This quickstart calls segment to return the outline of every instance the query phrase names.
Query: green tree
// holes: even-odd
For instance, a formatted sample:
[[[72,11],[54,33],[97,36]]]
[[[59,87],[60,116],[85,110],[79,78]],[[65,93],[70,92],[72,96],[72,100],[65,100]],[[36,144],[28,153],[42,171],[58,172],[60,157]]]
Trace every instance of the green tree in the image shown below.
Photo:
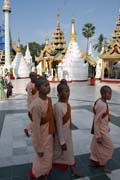
[[[82,28],[82,32],[83,36],[87,39],[87,44],[86,53],[88,53],[89,39],[94,35],[95,31],[95,25],[94,27],[92,23],[87,23],[83,25],[85,26]]]
[[[43,50],[45,46],[45,44],[41,44],[41,46],[39,43],[33,42],[29,42],[29,47],[33,61],[35,64],[35,66],[37,62],[35,62],[35,56],[39,56],[42,49]],[[21,49],[23,54],[25,54],[25,53],[27,46],[26,44],[23,48],[23,45],[21,45]]]
[[[100,53],[102,49],[103,46],[107,46],[106,38],[105,38],[103,34],[100,34],[97,40],[99,41],[95,44],[93,46],[94,49],[97,50],[98,53]]]

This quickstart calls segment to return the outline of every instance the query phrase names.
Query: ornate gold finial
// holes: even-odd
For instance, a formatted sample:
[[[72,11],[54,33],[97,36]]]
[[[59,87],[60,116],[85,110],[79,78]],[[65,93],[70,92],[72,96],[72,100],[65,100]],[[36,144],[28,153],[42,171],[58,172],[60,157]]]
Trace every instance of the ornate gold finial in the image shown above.
[[[75,24],[75,20],[76,19],[72,18],[71,22]]]
[[[17,52],[21,52],[21,48],[20,37],[18,35],[18,43],[17,48]]]
[[[118,11],[119,19],[120,17],[120,7]]]
[[[57,13],[57,27],[61,28],[60,27],[60,12],[58,8]]]
[[[46,35],[45,40],[45,44],[48,45],[49,45],[49,40],[48,35]]]
[[[75,24],[75,19],[73,17],[71,21],[72,25],[72,26],[70,38],[71,41],[76,41],[76,37]]]
[[[6,11],[11,12],[10,1],[8,0],[4,0],[3,5],[3,9],[2,7],[4,13]]]

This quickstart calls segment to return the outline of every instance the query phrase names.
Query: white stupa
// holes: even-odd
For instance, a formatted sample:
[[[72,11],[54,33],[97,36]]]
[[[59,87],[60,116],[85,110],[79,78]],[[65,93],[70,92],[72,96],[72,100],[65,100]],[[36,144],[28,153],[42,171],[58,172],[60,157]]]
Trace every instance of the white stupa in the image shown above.
[[[29,77],[29,73],[31,72],[31,66],[28,64],[27,63],[23,56],[22,51],[21,53],[20,43],[20,39],[18,42],[18,46],[16,55],[12,63],[13,73],[14,77],[17,78],[24,78]]]
[[[97,79],[101,79],[102,73],[102,59],[97,56],[97,63],[96,70],[96,74],[95,78]],[[104,46],[103,46],[101,51],[100,54],[103,54],[104,52]]]
[[[24,58],[28,65],[29,64],[32,68],[32,57],[29,49],[29,45],[27,43],[27,46]]]
[[[63,59],[62,63],[59,64],[58,69],[58,73],[59,79],[65,78],[68,81],[80,81],[87,80],[88,78],[88,64],[83,62],[85,61],[84,60],[81,56],[80,50],[76,40],[75,24],[75,20],[73,18],[72,20],[72,24],[71,39],[69,44],[68,47],[67,51]]]

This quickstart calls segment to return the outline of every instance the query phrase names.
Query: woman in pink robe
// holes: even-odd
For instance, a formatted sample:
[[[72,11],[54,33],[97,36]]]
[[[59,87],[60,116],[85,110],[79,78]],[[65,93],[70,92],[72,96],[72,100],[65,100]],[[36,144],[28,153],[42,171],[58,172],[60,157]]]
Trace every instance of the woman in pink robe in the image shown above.
[[[110,120],[109,115],[109,111],[107,101],[111,99],[112,90],[111,89],[109,86],[103,86],[100,91],[101,93],[101,98],[100,98],[95,102],[93,110],[94,112],[94,119],[93,123],[92,132],[93,136],[91,144],[91,152],[90,159],[92,164],[91,165],[95,166],[102,167],[105,172],[109,173],[111,172],[110,169],[107,168],[106,164],[108,160],[112,159],[113,149],[114,149],[113,144],[110,137],[109,132],[109,122]]]
[[[37,78],[37,74],[35,72],[31,72],[29,76],[30,78],[30,82],[26,85],[26,89],[25,89],[27,93],[27,103],[28,111],[30,106],[30,105],[35,98],[38,97],[38,92],[36,91],[35,93],[35,81]]]
[[[28,114],[29,116],[29,111],[30,105],[35,98],[38,97],[38,92],[36,88],[35,87],[35,81],[37,77],[37,74],[35,72],[31,72],[29,76],[30,77],[30,81],[26,86],[27,98],[27,102]],[[30,134],[29,132],[33,131],[32,130],[32,123],[30,120],[30,122],[26,128],[24,130],[25,133],[29,138]]]
[[[55,132],[54,117],[52,109],[52,105],[51,100],[47,95],[50,91],[50,86],[48,80],[45,80],[47,79],[40,77],[42,78],[38,78],[35,82],[37,88],[39,92],[39,97],[38,97],[31,103],[30,107],[30,111],[31,119],[33,120],[32,129],[32,140],[35,151],[35,156],[33,162],[32,169],[30,172],[30,180],[33,178],[41,177],[45,180],[47,180],[47,176],[49,173],[52,167],[53,151],[53,133]]]
[[[69,103],[68,105],[68,99],[70,94],[70,90],[67,84],[61,83],[60,83],[57,88],[58,92],[58,96],[59,98],[58,102],[54,105],[54,109],[56,126],[57,131],[56,132],[54,138],[54,149],[53,162],[53,166],[58,168],[67,169],[69,165],[70,166],[72,171],[72,175],[79,177],[83,177],[84,176],[76,171],[74,155],[73,148],[72,136],[71,123],[71,108]]]

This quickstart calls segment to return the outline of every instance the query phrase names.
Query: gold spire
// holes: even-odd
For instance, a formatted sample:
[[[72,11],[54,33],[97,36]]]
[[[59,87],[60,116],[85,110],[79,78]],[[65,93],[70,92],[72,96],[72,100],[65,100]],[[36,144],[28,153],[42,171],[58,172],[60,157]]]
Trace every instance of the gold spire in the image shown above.
[[[70,41],[76,41],[76,37],[75,24],[75,20],[76,19],[72,18],[71,23],[72,25],[71,30]]]
[[[58,9],[57,16],[57,28],[60,28],[60,13]]]
[[[48,35],[46,35],[45,40],[45,44],[48,45],[49,45],[49,40]]]
[[[66,42],[64,36],[64,32],[61,30],[60,25],[60,14],[58,10],[57,17],[57,26],[55,31],[54,31],[52,39],[51,44],[55,51],[58,51],[60,53],[61,51],[64,55],[66,51]]]
[[[3,5],[3,9],[2,7],[4,13],[6,11],[11,12],[10,1],[8,0],[4,0]]]
[[[120,16],[120,7],[119,9],[119,18]]]
[[[119,10],[119,15],[117,20],[115,30],[114,28],[114,33],[112,35],[112,39],[113,37],[116,41],[120,42],[120,8]]]
[[[17,48],[17,52],[21,52],[21,49],[20,38],[18,38],[18,43]]]

